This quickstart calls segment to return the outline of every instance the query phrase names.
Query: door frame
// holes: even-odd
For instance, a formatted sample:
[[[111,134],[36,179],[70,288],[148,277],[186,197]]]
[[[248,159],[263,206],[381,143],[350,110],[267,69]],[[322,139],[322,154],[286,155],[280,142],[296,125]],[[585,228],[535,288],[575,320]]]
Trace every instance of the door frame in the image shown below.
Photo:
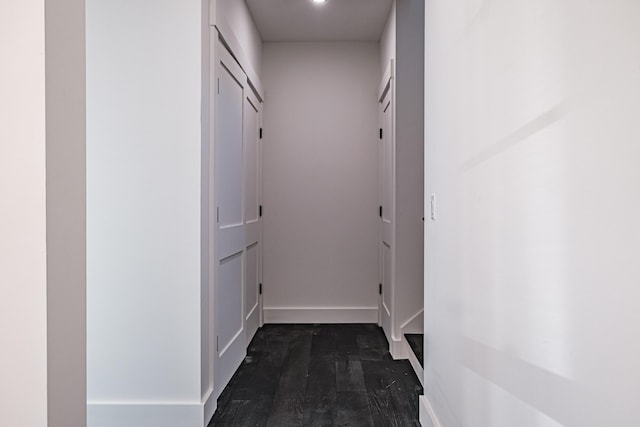
[[[257,251],[256,268],[256,303],[252,308],[244,313],[245,325],[250,321],[250,317],[258,316],[255,323],[259,329],[263,324],[262,303],[262,295],[258,288],[262,282],[262,183],[262,146],[260,132],[262,125],[262,102],[260,96],[252,85],[249,77],[247,75],[246,80],[246,89],[244,95],[243,109],[246,108],[247,101],[257,113],[256,146],[257,167],[256,174],[257,183],[256,190],[256,194],[257,210],[255,219],[249,220],[246,216],[247,210],[245,205],[243,211],[245,227],[247,228],[247,235],[246,250],[254,244],[249,244],[249,236],[250,232],[257,235],[255,242]],[[253,337],[253,327],[252,330],[247,330],[247,347]],[[245,276],[244,281],[245,297],[248,296],[248,288],[247,277]],[[243,182],[243,196],[246,203],[246,182]],[[245,171],[247,158],[245,156],[246,152],[243,152],[243,160]],[[245,129],[245,123],[243,117],[243,129]],[[246,142],[244,136],[242,141]]]
[[[217,335],[215,302],[216,286],[216,246],[219,240],[217,229],[217,197],[215,175],[215,161],[216,157],[215,142],[215,109],[217,89],[217,65],[221,55],[226,55],[233,60],[234,67],[242,72],[243,104],[250,93],[259,105],[260,110],[259,127],[263,126],[261,113],[264,103],[262,84],[254,71],[248,63],[243,51],[236,52],[234,48],[241,48],[231,28],[223,21],[216,20],[214,10],[211,10],[209,32],[209,54],[206,80],[208,84],[208,99],[204,106],[208,111],[208,135],[205,144],[208,151],[203,151],[208,159],[203,164],[203,180],[206,184],[207,197],[203,197],[203,214],[208,224],[208,237],[206,241],[208,248],[208,256],[202,268],[206,270],[207,282],[203,289],[202,316],[202,382],[201,387],[202,399],[205,404],[205,418],[210,419],[215,411],[217,398],[224,388],[216,379],[216,362],[217,356],[216,339]],[[262,218],[260,215],[260,243],[258,259],[258,281],[262,284]],[[259,204],[262,205],[262,145],[260,140],[258,144],[259,156]],[[260,293],[259,297],[259,328],[264,324],[262,295]],[[243,284],[243,330],[246,325],[244,282]],[[243,195],[243,216],[244,214],[244,193]],[[243,264],[243,276],[246,271]]]
[[[379,180],[378,189],[379,205],[382,209],[379,221],[379,230],[378,247],[379,283],[382,288],[378,300],[378,323],[383,329],[389,343],[395,342],[394,332],[395,327],[394,304],[395,295],[394,288],[396,257],[395,243],[396,235],[395,211],[396,199],[395,185],[396,177],[395,159],[396,155],[395,132],[396,115],[395,102],[395,61],[391,58],[383,75],[378,92],[379,121],[380,127],[383,131],[383,137],[379,139]],[[387,316],[383,301],[383,296],[385,292],[384,278],[383,243],[384,237],[384,211],[390,209],[383,209],[384,204],[383,195],[383,149],[384,139],[388,136],[391,140],[391,183],[392,191],[390,204],[391,220],[389,226],[388,239],[391,243],[390,278],[388,285],[390,298],[389,314]],[[390,129],[385,129],[384,120],[384,107],[383,103],[388,97],[390,101],[391,115],[391,124]]]

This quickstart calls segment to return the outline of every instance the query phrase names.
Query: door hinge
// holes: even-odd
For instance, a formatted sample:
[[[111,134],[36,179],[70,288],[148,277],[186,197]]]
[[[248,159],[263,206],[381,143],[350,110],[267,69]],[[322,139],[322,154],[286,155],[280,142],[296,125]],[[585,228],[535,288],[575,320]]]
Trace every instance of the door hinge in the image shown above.
[[[262,217],[263,215],[263,208],[261,204],[259,207],[259,217]]]
[[[219,336],[216,336],[216,352],[219,352]]]
[[[379,138],[382,139],[383,137],[383,130],[381,127],[379,130]]]
[[[216,207],[216,222],[219,223],[219,207]]]
[[[379,295],[382,295],[382,285],[380,282],[379,287]]]
[[[262,283],[260,283],[259,286],[259,295],[262,295],[263,291],[262,290]]]
[[[263,130],[262,126],[259,130],[259,139],[262,139],[263,137]]]
[[[379,217],[382,218],[383,208],[382,206],[379,206]]]
[[[220,80],[218,77],[217,82],[217,93],[220,94]]]

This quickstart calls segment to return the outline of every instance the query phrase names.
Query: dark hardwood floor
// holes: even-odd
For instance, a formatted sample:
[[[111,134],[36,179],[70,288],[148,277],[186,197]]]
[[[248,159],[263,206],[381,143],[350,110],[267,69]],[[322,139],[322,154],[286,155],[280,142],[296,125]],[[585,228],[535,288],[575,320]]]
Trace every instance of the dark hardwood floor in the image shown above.
[[[210,426],[418,426],[418,397],[423,390],[408,361],[393,361],[388,351],[388,345],[382,330],[376,325],[266,325],[259,330],[248,348],[248,355],[218,400],[218,407]]]

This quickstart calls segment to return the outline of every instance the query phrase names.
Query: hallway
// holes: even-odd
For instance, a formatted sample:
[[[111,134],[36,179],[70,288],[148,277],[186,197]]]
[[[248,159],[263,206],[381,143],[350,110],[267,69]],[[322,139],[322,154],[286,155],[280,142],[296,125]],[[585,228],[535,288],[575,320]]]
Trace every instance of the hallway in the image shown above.
[[[415,425],[417,416],[422,427],[638,427],[640,386],[640,125],[640,1],[418,0],[28,0],[0,2],[0,301],[0,380],[0,427],[206,427],[210,425]]]
[[[209,426],[314,426],[318,425],[383,426],[418,426],[418,395],[422,394],[422,388],[407,360],[392,361],[388,349],[388,345],[381,329],[373,324],[309,325],[271,325],[261,327],[250,344],[247,357],[218,400],[218,409]]]

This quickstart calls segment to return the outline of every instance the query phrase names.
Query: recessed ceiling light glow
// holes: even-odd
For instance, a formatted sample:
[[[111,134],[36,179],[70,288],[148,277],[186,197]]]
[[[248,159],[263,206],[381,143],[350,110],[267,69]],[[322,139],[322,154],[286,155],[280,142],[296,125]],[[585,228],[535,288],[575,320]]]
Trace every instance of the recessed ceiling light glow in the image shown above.
[[[318,4],[326,3],[327,0],[312,0],[313,3]]]

